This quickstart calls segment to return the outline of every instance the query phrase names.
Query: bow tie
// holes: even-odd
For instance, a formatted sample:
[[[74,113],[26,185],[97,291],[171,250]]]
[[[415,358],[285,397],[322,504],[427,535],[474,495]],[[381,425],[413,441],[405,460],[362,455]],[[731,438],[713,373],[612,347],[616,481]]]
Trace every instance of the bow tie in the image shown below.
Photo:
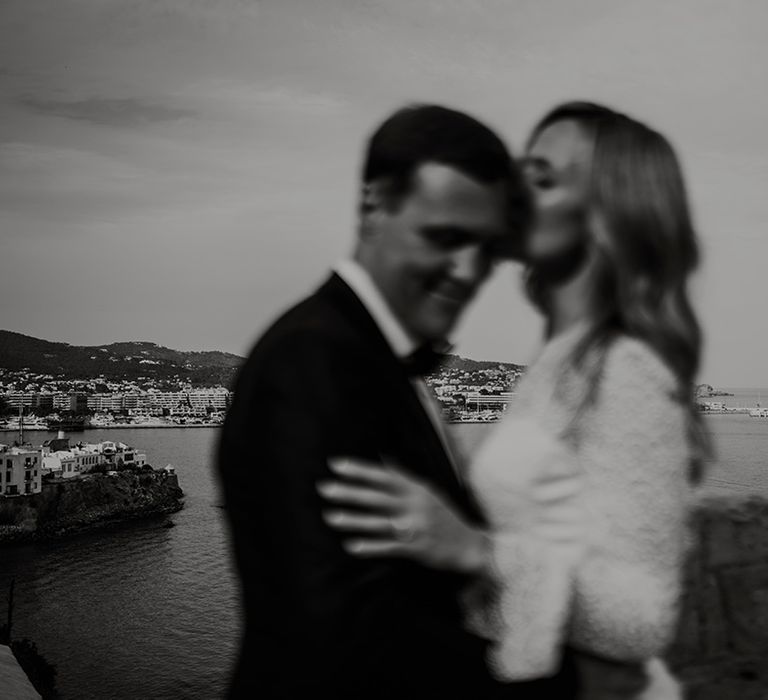
[[[432,344],[428,343],[424,343],[411,353],[403,358],[402,362],[409,376],[423,376],[433,372],[445,358],[446,352],[450,349],[450,345],[440,351],[436,350]]]

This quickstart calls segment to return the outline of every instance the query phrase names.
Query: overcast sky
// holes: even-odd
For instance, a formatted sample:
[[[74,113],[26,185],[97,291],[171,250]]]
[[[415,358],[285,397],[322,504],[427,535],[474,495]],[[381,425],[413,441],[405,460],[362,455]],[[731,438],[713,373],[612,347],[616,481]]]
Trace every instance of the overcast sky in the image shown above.
[[[768,324],[766,320],[768,245],[768,1],[745,0],[271,0],[0,0],[0,327],[74,345],[145,339],[179,349],[221,349],[245,355],[257,334],[278,311],[323,280],[328,266],[351,249],[360,147],[373,126],[390,111],[408,101],[436,101],[467,110],[493,126],[519,151],[527,130],[546,109],[563,99],[586,98],[616,106],[654,125],[674,141],[684,163],[706,259],[693,289],[708,338],[702,379],[721,386],[768,386]],[[530,360],[539,342],[540,323],[520,294],[519,268],[502,266],[457,333],[459,353],[479,359]]]

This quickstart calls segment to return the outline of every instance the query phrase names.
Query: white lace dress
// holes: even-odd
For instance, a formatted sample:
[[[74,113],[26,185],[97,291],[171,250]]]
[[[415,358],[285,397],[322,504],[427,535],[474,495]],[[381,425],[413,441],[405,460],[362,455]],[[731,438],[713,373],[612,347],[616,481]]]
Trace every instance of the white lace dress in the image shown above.
[[[472,462],[468,476],[489,517],[492,529],[492,567],[485,590],[480,587],[468,598],[468,614],[474,629],[492,640],[489,663],[498,679],[513,681],[547,676],[556,670],[564,644],[613,660],[647,663],[651,682],[642,697],[657,700],[680,697],[675,683],[657,658],[671,639],[676,624],[683,562],[688,542],[686,523],[692,496],[687,477],[689,456],[683,408],[670,397],[676,386],[673,375],[647,345],[625,337],[615,340],[607,351],[598,391],[591,406],[577,420],[573,420],[587,388],[583,375],[573,370],[563,373],[564,362],[583,331],[577,327],[550,341],[519,385],[514,404],[484,442]]]

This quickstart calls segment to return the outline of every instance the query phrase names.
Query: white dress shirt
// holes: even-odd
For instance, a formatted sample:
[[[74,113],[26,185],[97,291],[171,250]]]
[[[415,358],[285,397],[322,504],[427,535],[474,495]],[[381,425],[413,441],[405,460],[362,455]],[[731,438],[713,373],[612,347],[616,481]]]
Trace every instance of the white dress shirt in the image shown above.
[[[397,358],[403,360],[417,348],[419,343],[408,334],[369,274],[360,264],[351,259],[345,259],[336,264],[333,269],[351,289],[366,308]],[[416,393],[437,433],[451,462],[457,475],[461,477],[454,452],[442,418],[441,411],[431,391],[422,377],[414,376],[411,381]]]

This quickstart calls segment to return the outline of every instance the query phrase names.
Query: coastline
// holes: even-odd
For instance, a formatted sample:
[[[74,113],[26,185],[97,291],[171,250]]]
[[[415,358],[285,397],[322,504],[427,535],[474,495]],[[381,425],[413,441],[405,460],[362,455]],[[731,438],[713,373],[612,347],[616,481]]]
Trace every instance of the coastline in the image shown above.
[[[171,514],[183,509],[185,493],[180,488],[177,475],[159,471],[136,473],[128,470],[108,475],[97,474],[44,484],[41,492],[33,495],[8,497],[0,501],[0,546],[45,541],[89,531],[132,520]]]
[[[703,410],[699,411],[700,414],[705,415],[745,415],[749,416],[750,412],[755,408],[741,407],[736,408]]]
[[[135,521],[156,519],[164,522],[159,526],[165,528],[167,521],[164,517],[180,511],[184,508],[184,502],[180,500],[177,504],[150,510],[122,513],[86,522],[84,521],[54,530],[29,531],[16,529],[12,529],[7,526],[0,526],[0,550],[10,547],[50,542],[100,530],[108,530]]]
[[[159,429],[182,428],[219,428],[224,424],[152,424],[116,423],[108,425],[87,425],[75,430],[67,430],[67,434],[77,433],[90,430],[96,430],[103,429],[107,430],[116,429]],[[57,432],[55,428],[41,427],[30,427],[24,426],[24,432]],[[0,428],[0,433],[19,433],[19,428],[6,428]]]
[[[78,429],[66,431],[69,435],[93,430],[132,429],[186,429],[221,428],[224,423],[210,424],[164,424],[150,423],[146,424],[126,423],[115,423],[107,425],[85,425]],[[715,409],[698,411],[702,415],[748,415],[752,409],[747,407],[736,407],[738,408]],[[486,424],[498,422],[502,415],[497,416],[499,417],[482,419],[456,419],[446,420],[446,424]],[[56,433],[56,429],[47,427],[35,426],[24,426],[24,432],[41,432]],[[0,435],[6,433],[19,433],[19,428],[0,427]]]

